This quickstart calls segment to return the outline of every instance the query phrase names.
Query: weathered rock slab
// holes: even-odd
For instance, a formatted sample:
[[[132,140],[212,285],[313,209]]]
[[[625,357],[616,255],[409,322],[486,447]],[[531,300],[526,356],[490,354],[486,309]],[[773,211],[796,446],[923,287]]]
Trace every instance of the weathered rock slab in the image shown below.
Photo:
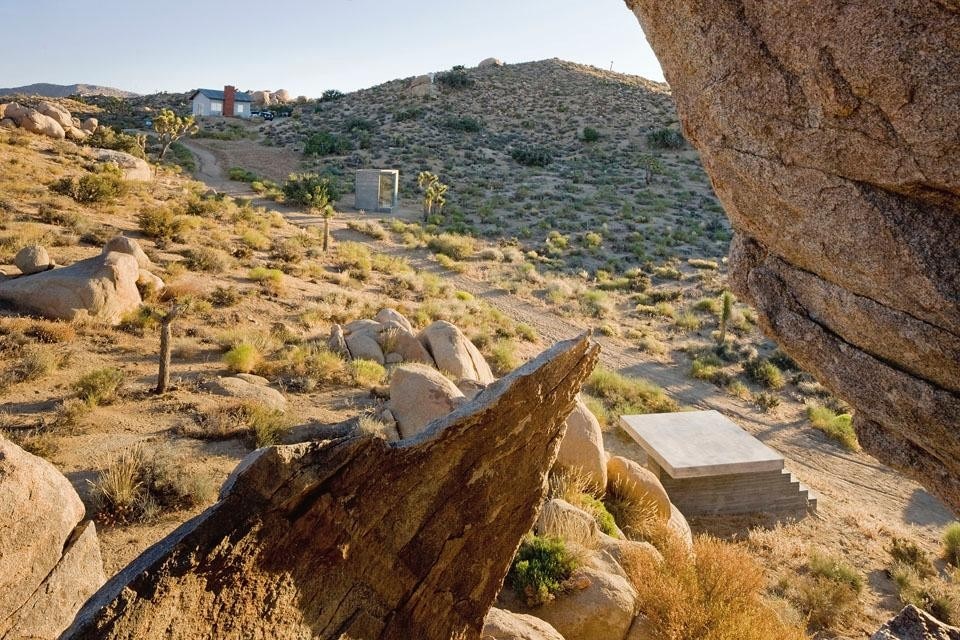
[[[894,618],[889,621],[872,636],[870,640],[960,640],[960,628],[950,626],[943,623],[913,605],[908,605]]]
[[[585,338],[561,343],[488,388],[479,396],[413,439],[394,444],[369,436],[262,449],[245,459],[226,483],[218,503],[145,552],[89,600],[63,638],[67,640],[102,638],[315,638],[337,640],[345,637],[386,640],[437,640],[478,636],[521,540],[532,525],[546,490],[546,478],[580,387],[597,360],[598,348]]]
[[[734,290],[757,308],[760,325],[802,366],[856,408],[865,448],[887,463],[903,468],[960,511],[960,432],[957,428],[960,372],[960,182],[960,129],[955,115],[960,111],[960,16],[955,3],[912,0],[866,0],[855,4],[771,2],[627,0],[664,68],[687,137],[696,147],[737,234],[730,257]]]

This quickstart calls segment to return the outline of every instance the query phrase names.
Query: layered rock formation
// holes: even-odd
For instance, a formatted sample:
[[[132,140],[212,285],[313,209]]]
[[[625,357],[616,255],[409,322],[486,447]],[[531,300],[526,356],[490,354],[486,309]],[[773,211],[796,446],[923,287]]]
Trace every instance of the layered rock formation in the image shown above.
[[[530,529],[546,490],[546,476],[555,456],[577,392],[597,360],[598,348],[582,338],[564,342],[487,388],[474,399],[412,439],[393,444],[371,436],[261,449],[245,460],[224,487],[220,502],[144,553],[89,600],[63,638],[332,638],[447,640],[452,637],[478,637],[522,536]]]
[[[960,182],[960,120],[960,9],[955,3],[914,0],[867,0],[855,4],[741,0],[658,2],[654,0],[626,0],[639,19],[671,85],[687,138],[696,146],[737,233],[730,257],[735,289],[758,309],[762,325],[792,357],[857,409],[856,424],[862,445],[882,460],[907,471],[960,511]]]

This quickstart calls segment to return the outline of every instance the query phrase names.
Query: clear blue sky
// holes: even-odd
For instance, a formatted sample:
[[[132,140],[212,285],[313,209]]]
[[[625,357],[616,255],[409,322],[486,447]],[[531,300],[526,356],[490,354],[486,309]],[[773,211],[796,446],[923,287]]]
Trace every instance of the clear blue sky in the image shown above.
[[[556,57],[609,68],[662,81],[662,72],[637,22],[622,0],[411,0],[402,3],[367,0],[204,0],[147,2],[143,0],[0,0],[0,30],[6,54],[0,56],[0,86],[18,86],[37,82],[101,84],[146,94],[162,90],[177,91],[234,84],[243,89],[287,89],[294,95],[318,96],[325,89],[355,90],[390,80],[449,68],[456,64],[473,65],[492,55],[510,63]]]

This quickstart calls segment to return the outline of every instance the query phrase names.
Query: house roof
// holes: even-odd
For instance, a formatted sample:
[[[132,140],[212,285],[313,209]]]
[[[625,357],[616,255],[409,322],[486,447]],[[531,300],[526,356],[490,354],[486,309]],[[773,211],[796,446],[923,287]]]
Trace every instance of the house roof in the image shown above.
[[[193,100],[199,93],[210,99],[222,101],[224,100],[224,91],[220,90],[198,89],[192,93],[189,99]],[[236,92],[235,97],[235,102],[252,102],[252,97],[249,93]]]

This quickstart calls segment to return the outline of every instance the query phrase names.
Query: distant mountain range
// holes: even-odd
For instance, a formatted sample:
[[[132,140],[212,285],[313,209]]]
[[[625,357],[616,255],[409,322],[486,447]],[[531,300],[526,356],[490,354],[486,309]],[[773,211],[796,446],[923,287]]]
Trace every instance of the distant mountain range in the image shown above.
[[[96,85],[82,84],[61,85],[46,83],[37,83],[18,87],[0,88],[0,95],[10,95],[19,94],[58,98],[67,97],[71,95],[99,95],[124,98],[137,96],[138,94],[110,87]]]

